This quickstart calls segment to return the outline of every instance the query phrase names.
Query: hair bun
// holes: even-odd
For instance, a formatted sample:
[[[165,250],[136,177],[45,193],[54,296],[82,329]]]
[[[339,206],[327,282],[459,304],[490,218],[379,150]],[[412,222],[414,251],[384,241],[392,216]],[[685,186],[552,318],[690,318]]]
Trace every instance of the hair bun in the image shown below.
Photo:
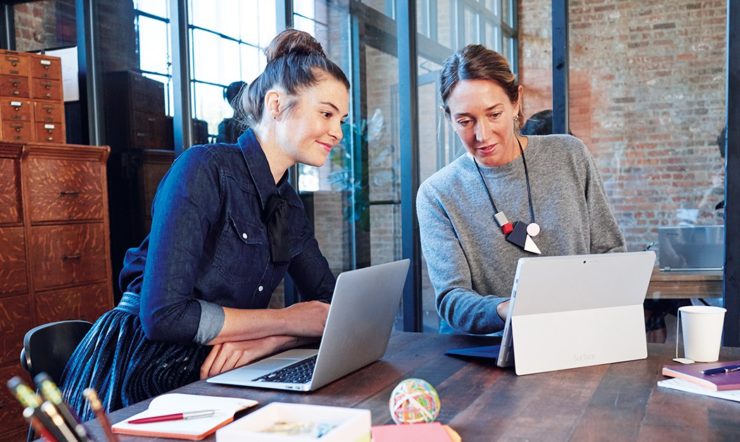
[[[278,58],[291,54],[315,55],[326,56],[320,43],[312,36],[306,32],[294,29],[288,29],[278,34],[271,42],[269,46],[265,49],[265,53],[267,60],[267,64]]]

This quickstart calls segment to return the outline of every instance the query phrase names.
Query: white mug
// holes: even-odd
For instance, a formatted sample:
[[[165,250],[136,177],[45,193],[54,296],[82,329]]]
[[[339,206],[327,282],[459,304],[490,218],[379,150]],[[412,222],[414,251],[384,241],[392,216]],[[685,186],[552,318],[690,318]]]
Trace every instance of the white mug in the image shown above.
[[[678,354],[678,344],[681,334],[679,329],[683,328],[684,357],[697,362],[713,362],[719,359],[724,318],[726,309],[721,307],[707,306],[685,306],[678,309],[678,313],[676,341],[676,349]]]

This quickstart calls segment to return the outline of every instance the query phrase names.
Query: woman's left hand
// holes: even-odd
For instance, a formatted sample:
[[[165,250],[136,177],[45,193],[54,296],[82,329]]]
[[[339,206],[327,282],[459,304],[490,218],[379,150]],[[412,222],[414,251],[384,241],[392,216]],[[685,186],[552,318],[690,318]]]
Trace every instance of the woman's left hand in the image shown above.
[[[296,338],[291,336],[269,336],[263,338],[243,341],[229,342],[214,345],[201,367],[200,372],[200,378],[205,379],[235,368],[242,366],[287,347],[291,342],[296,341]]]

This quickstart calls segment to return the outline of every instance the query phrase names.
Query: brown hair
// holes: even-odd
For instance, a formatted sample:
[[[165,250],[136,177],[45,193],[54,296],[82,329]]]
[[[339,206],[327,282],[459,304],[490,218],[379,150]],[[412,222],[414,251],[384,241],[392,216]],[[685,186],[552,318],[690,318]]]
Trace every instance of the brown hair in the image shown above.
[[[445,112],[449,117],[449,109],[447,101],[452,91],[460,80],[489,80],[503,88],[511,103],[515,103],[519,98],[519,84],[506,58],[497,52],[480,45],[468,45],[462,49],[456,52],[445,60],[440,77],[440,92],[444,105]],[[520,103],[519,112],[516,116],[521,123],[523,121],[522,103]]]
[[[305,32],[293,29],[289,29],[279,33],[265,50],[267,65],[263,73],[258,76],[251,84],[246,95],[241,101],[245,108],[245,114],[251,123],[260,123],[264,110],[264,99],[267,91],[274,87],[279,86],[286,90],[288,94],[295,95],[301,88],[313,86],[320,80],[319,73],[325,73],[344,84],[349,89],[349,82],[343,72],[335,63],[328,59],[320,43],[312,36]]]

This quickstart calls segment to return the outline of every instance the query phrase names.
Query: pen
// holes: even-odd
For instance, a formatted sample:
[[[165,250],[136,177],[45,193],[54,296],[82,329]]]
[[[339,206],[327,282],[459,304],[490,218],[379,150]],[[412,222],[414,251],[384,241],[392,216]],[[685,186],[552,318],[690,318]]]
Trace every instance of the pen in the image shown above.
[[[110,423],[96,392],[94,388],[86,388],[83,392],[83,396],[87,399],[98,421],[104,432],[108,442],[118,442],[118,438],[112,431]]]
[[[702,374],[706,376],[719,374],[723,374],[740,371],[740,365],[730,365],[726,366],[708,369],[702,371]]]
[[[216,410],[202,410],[200,411],[195,411],[176,413],[171,414],[147,417],[137,419],[129,420],[128,424],[141,424],[168,421],[201,418],[213,416]]]

